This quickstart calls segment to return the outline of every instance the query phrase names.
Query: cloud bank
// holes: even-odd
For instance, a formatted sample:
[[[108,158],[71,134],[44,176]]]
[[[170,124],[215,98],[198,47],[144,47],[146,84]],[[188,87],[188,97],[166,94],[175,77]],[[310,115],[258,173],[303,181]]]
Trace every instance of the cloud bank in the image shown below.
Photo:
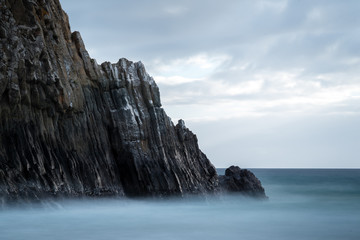
[[[359,119],[360,107],[360,14],[360,2],[356,0],[341,1],[333,0],[312,1],[308,0],[239,0],[217,1],[213,0],[181,1],[157,0],[151,1],[109,0],[105,1],[85,0],[72,1],[62,0],[63,7],[69,14],[73,30],[80,30],[91,55],[100,62],[107,60],[115,62],[121,57],[126,57],[131,60],[144,62],[147,69],[157,82],[161,90],[163,104],[169,115],[174,119],[183,118],[196,129],[201,128],[199,123],[203,123],[209,127],[200,133],[200,137],[209,138],[212,134],[205,134],[221,125],[220,121],[242,122],[246,121],[259,123],[247,126],[254,131],[260,126],[277,130],[285,142],[278,141],[269,151],[268,158],[280,158],[278,166],[307,166],[319,152],[336,148],[340,154],[352,150],[343,146],[353,146],[354,138],[345,137],[340,141],[330,142],[326,145],[300,137],[302,132],[280,131],[281,127],[276,122],[290,121],[300,129],[322,120],[334,119],[334,132],[351,130],[356,132],[359,128],[353,119]],[[310,141],[314,144],[305,160],[296,165],[295,160],[287,164],[284,159],[292,158],[290,152],[283,156],[274,152],[285,152],[282,146],[291,135],[294,140],[298,137],[293,148],[300,153]],[[243,154],[258,160],[257,166],[267,166],[266,157],[256,158],[253,149],[260,146],[252,146]],[[360,167],[356,160],[360,155],[355,153],[349,155],[343,166]],[[334,159],[329,161],[324,160],[321,166],[328,167],[339,166]],[[233,134],[226,134],[224,129],[217,131],[217,135],[231,140]],[[238,123],[237,137],[245,140],[244,130]],[[215,152],[209,145],[204,144],[205,151]],[[322,125],[318,123],[319,132],[324,130]],[[266,136],[258,133],[258,139]]]

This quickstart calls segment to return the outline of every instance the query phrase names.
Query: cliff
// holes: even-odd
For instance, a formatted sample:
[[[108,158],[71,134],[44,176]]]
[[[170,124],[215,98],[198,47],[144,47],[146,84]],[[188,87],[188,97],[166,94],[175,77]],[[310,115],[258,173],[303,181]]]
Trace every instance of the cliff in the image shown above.
[[[108,62],[99,65],[90,57],[78,32],[71,32],[67,15],[62,9],[58,0],[0,0],[0,173],[0,197],[3,201],[28,198],[39,198],[49,196],[117,195],[140,196],[214,192],[218,187],[218,177],[214,167],[198,147],[196,136],[186,128],[182,120],[175,126],[161,107],[159,90],[155,82],[146,72],[141,62],[134,63],[122,58],[115,65]]]

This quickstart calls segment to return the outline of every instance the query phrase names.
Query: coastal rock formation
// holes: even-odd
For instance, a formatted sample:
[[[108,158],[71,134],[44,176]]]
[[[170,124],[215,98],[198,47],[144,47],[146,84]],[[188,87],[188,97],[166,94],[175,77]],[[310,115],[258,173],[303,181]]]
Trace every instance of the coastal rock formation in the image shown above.
[[[261,184],[260,180],[250,171],[245,169],[242,169],[237,166],[232,166],[227,168],[224,175],[219,175],[219,183],[221,188],[226,191],[233,193],[239,193],[250,196],[262,198],[266,198],[265,191]]]
[[[147,74],[141,61],[136,63],[123,59],[114,64],[107,62],[100,65],[90,57],[78,32],[71,32],[67,15],[62,9],[58,0],[0,0],[0,201],[61,195],[66,196],[120,195],[135,196],[169,195],[213,192],[218,189],[218,177],[214,167],[198,147],[196,136],[181,121],[175,126],[161,107],[159,90],[152,77]]]

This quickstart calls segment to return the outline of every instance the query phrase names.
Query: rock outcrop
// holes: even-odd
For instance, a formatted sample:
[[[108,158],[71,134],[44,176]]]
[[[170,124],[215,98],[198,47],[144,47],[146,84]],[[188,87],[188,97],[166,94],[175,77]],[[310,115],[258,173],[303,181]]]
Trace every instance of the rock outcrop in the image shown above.
[[[161,107],[159,90],[155,82],[146,72],[142,62],[135,63],[122,58],[115,65],[108,62],[99,65],[90,57],[78,32],[71,33],[67,15],[62,9],[58,0],[0,0],[0,199],[4,201],[18,199],[61,195],[68,196],[118,195],[137,196],[166,195],[213,192],[218,189],[218,178],[214,167],[198,147],[196,136],[181,121],[175,126]]]
[[[242,169],[237,166],[231,166],[225,170],[225,175],[219,175],[219,183],[222,190],[232,193],[240,193],[244,195],[255,197],[263,198],[267,198],[265,194],[265,191],[259,179],[250,171],[246,169]]]

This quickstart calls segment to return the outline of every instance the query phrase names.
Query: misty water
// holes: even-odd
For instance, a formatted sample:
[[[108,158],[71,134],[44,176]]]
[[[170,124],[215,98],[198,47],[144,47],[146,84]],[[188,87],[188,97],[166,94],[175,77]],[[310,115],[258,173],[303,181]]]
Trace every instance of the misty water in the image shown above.
[[[152,200],[148,199],[111,199],[54,201],[31,206],[5,207],[0,210],[0,239],[9,240],[31,239],[35,240],[62,239],[90,240],[95,239],[229,239],[259,240],[264,239],[288,240],[293,239],[360,239],[360,170],[319,170],[253,169],[254,173],[261,179],[270,200],[262,201],[245,198],[237,195],[226,195],[215,197],[196,197],[181,199]],[[223,168],[218,171],[223,172]]]

